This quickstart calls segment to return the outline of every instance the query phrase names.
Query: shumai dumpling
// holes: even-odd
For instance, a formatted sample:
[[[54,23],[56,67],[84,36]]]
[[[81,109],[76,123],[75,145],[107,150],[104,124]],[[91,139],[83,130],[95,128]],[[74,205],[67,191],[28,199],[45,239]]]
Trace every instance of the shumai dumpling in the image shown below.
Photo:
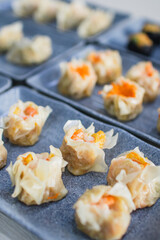
[[[23,202],[27,205],[39,205],[43,203],[53,201],[57,201],[63,198],[68,192],[63,183],[62,178],[62,172],[67,164],[63,159],[60,150],[50,145],[50,154],[46,152],[40,154],[36,154],[33,152],[28,152],[19,156],[13,166],[12,161],[7,169],[10,176],[12,183],[15,187],[14,191],[12,195],[13,198],[18,197],[19,200]]]
[[[133,201],[137,209],[138,208],[151,207],[157,200],[160,196],[160,166],[155,166],[154,163],[146,158],[142,152],[141,153],[138,147],[134,149],[124,153],[113,159],[110,166],[107,178],[107,181],[109,185],[114,185],[117,181],[122,182],[127,185],[131,193]]]
[[[133,119],[141,112],[143,108],[142,103],[143,103],[144,89],[137,84],[133,82],[128,79],[121,77],[120,77],[113,83],[109,85],[105,85],[102,92],[101,93],[103,97],[105,109],[110,115],[114,116],[120,120],[123,121],[127,121]]]
[[[58,87],[59,91],[61,94],[69,96],[73,98],[78,99],[90,96],[91,95],[96,83],[97,79],[97,77],[93,68],[90,62],[82,60],[73,60],[70,62],[65,62],[60,64],[61,72],[61,77],[59,81]]]
[[[23,36],[23,24],[19,21],[20,22],[15,22],[11,24],[5,26],[0,29],[0,52],[4,52],[9,50],[13,44],[21,40]]]
[[[27,17],[33,14],[34,13],[41,2],[41,0],[14,0],[12,4],[12,8],[15,15],[19,17]],[[47,0],[43,0],[45,1]]]
[[[72,174],[77,175],[82,175],[86,173],[91,171],[100,172],[107,172],[107,166],[105,162],[105,154],[103,149],[110,149],[114,147],[117,143],[118,135],[113,136],[113,129],[105,133],[101,130],[95,133],[95,128],[92,123],[87,129],[82,125],[81,120],[69,120],[64,126],[64,130],[65,134],[61,148],[60,148],[64,159],[68,162],[68,169]]]
[[[70,29],[71,29],[79,25],[81,21],[85,19],[90,13],[91,10],[82,2],[78,1],[74,1],[70,4],[65,5],[58,11],[57,16],[57,24],[58,28],[64,31]]]
[[[129,79],[135,82],[145,89],[144,100],[146,102],[150,102],[154,100],[159,94],[160,90],[160,75],[158,71],[154,68],[151,62],[139,62],[139,63],[135,65],[128,71],[127,76]]]
[[[24,65],[28,65],[39,64],[47,60],[52,54],[52,42],[49,36],[42,36],[38,35],[32,39],[24,38],[20,41],[14,44],[9,51],[7,55],[7,60],[15,64]]]
[[[160,107],[158,110],[158,115],[157,128],[158,132],[160,132]]]
[[[2,140],[3,129],[0,129],[0,169],[4,167],[6,165],[7,159],[7,151],[3,144],[4,144]]]
[[[42,23],[46,23],[51,21],[54,20],[58,11],[60,4],[62,3],[58,1],[48,0],[42,0],[39,6],[35,12],[34,15],[34,19],[38,22]]]
[[[99,10],[94,10],[96,11],[92,11],[92,13],[88,15],[88,17],[79,25],[78,30],[78,35],[83,38],[86,38],[96,34],[108,28],[111,24],[113,20],[114,16],[112,13],[106,12]]]
[[[93,239],[106,240],[110,240],[121,239],[126,232],[130,222],[131,218],[130,214],[135,208],[131,195],[127,187],[121,183],[118,183],[113,186],[114,187],[101,185],[93,187],[91,190],[87,190],[78,200],[74,206],[75,210],[75,217],[78,228]]]
[[[90,53],[87,57],[87,60],[90,61],[93,66],[97,76],[98,77],[97,82],[99,84],[104,84],[109,83],[114,81],[119,77],[121,76],[122,70],[122,64],[121,57],[118,51],[112,50],[107,50],[105,51],[94,51]]]
[[[34,103],[29,101],[25,102],[19,101],[10,108],[8,116],[4,119],[5,123],[5,128],[4,133],[5,137],[9,138],[9,139],[11,143],[19,145],[26,146],[34,145],[38,140],[39,136],[46,121],[52,110],[49,106],[45,107],[39,106]]]

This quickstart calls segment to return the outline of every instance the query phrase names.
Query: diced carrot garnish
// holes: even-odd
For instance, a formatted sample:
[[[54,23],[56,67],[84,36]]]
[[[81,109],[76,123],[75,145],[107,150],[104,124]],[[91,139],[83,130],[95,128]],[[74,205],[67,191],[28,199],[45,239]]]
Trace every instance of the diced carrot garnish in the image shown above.
[[[58,193],[53,196],[48,197],[48,200],[52,200],[57,198],[59,195],[59,193]]]
[[[101,89],[99,92],[98,90],[98,95],[101,95],[103,91]]]
[[[46,157],[47,162],[48,161],[51,161],[49,160],[55,156],[52,152],[47,159]]]
[[[154,71],[153,66],[151,62],[147,62],[145,68],[145,70],[148,76],[151,76],[149,77],[153,76]]]
[[[71,137],[72,140],[83,140],[84,136],[84,134],[82,129],[79,129],[75,131]]]
[[[135,162],[136,162],[142,166],[143,167],[145,167],[150,164],[143,159],[145,158],[143,158],[138,154],[134,152],[131,152],[127,154],[126,157],[130,159]]]
[[[30,153],[29,155],[26,156],[28,157],[24,157],[23,160],[22,160],[24,165],[28,165],[33,159],[33,157]]]
[[[16,115],[19,115],[21,111],[19,107],[16,107],[13,113]]]
[[[100,55],[96,55],[95,53],[91,53],[88,57],[89,61],[91,61],[91,62],[96,64],[97,63],[101,62],[101,58]]]
[[[104,132],[100,130],[101,131],[99,131],[96,133],[92,134],[93,139],[94,137],[94,141],[95,143],[98,142],[99,143],[99,147],[102,148],[103,148],[103,147],[106,137]]]
[[[107,207],[112,207],[115,203],[116,197],[109,195],[103,195],[101,199],[96,203],[93,203],[93,205],[104,205],[105,204],[109,206]]]
[[[29,116],[33,116],[32,117],[37,114],[38,114],[38,113],[37,109],[34,108],[30,106],[28,106],[24,111],[25,115]]]
[[[83,66],[76,67],[74,68],[71,64],[71,70],[78,73],[82,78],[83,79],[85,79],[85,77],[90,75],[90,71],[88,66],[84,64]]]
[[[107,97],[108,97],[112,95],[117,95],[125,97],[130,97],[134,98],[136,95],[136,89],[137,89],[135,85],[129,83],[124,81],[121,81],[121,84],[113,83],[112,84],[112,89],[108,92]]]

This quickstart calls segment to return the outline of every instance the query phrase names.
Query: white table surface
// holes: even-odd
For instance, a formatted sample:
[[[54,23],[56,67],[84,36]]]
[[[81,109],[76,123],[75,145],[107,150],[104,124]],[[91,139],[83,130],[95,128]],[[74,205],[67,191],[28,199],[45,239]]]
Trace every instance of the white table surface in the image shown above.
[[[96,3],[100,5],[104,5],[108,7],[108,8],[112,8],[119,11],[126,12],[127,12],[138,17],[146,17],[160,22],[160,0],[87,0],[87,1],[92,3]]]

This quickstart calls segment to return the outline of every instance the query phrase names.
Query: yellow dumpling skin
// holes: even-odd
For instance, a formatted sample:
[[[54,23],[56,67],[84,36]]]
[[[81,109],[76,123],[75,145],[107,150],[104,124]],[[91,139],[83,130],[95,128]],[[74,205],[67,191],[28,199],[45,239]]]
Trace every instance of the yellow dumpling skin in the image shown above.
[[[68,169],[72,174],[77,175],[82,175],[86,173],[91,171],[100,172],[107,172],[107,166],[105,162],[105,154],[103,149],[108,149],[112,148],[116,145],[117,141],[118,135],[113,136],[113,130],[105,133],[101,130],[96,133],[92,123],[89,128],[86,129],[79,120],[70,120],[65,124],[64,129],[65,135],[63,141],[61,148],[60,148],[64,159],[68,162]]]
[[[63,198],[68,192],[63,183],[62,178],[62,172],[67,164],[63,159],[60,150],[50,145],[50,153],[44,152],[46,153],[36,154],[33,152],[28,152],[19,156],[13,166],[11,162],[7,170],[10,176],[12,183],[15,187],[14,191],[12,195],[13,198],[18,197],[19,200],[23,202],[27,205],[39,205],[43,203],[53,201],[57,201]]]
[[[39,106],[32,102],[25,102],[19,101],[19,102],[15,104],[10,108],[8,116],[4,118],[5,125],[4,136],[8,138],[10,142],[17,145],[26,146],[34,145],[38,140],[43,127],[48,117],[52,111],[50,107],[49,106],[45,107]]]
[[[0,169],[4,167],[6,165],[7,159],[7,151],[3,144],[2,137],[3,131],[4,130],[0,129]]]
[[[127,185],[131,193],[133,201],[137,209],[138,208],[142,208],[152,206],[157,200],[160,196],[160,166],[155,166],[153,162],[147,159],[142,152],[141,153],[138,147],[122,154],[112,160],[111,163],[108,173],[107,179],[108,185],[109,183],[112,187],[116,182],[122,182]]]
[[[135,208],[134,204],[131,197],[130,193],[127,187],[121,183],[117,183],[114,187],[101,185],[93,187],[91,190],[87,190],[78,200],[74,206],[75,210],[75,217],[78,228],[83,232],[89,236],[94,239],[103,240],[110,240],[121,239],[126,232],[130,222],[131,217],[130,214]]]

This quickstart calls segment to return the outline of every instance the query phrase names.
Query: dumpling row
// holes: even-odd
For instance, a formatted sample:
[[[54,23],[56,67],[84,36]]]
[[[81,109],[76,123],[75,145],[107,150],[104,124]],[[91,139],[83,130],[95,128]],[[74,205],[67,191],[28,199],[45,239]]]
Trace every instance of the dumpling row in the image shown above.
[[[111,115],[117,118],[122,121],[127,121],[135,118],[143,109],[143,102],[150,102],[156,99],[160,92],[160,75],[158,71],[154,68],[151,62],[140,62],[135,65],[127,72],[126,77],[121,76],[122,72],[122,60],[120,55],[118,51],[112,50],[106,50],[104,51],[94,51],[89,53],[84,60],[80,59],[73,59],[69,62],[64,62],[60,64],[61,72],[61,78],[59,79],[58,88],[60,93],[73,98],[78,99],[90,96],[92,93],[96,84],[106,84],[103,89],[103,90],[98,93],[102,95],[104,101],[104,105],[107,112]]]
[[[78,228],[91,237],[95,239],[105,240],[120,239],[126,232],[131,219],[130,213],[134,210],[139,208],[150,207],[160,198],[160,166],[155,166],[153,162],[147,159],[142,152],[141,153],[138,147],[134,149],[124,153],[113,159],[108,172],[107,181],[109,186],[102,185],[93,187],[91,190],[87,190],[78,200],[74,206],[75,210],[75,217]]]
[[[16,15],[20,17],[26,17],[32,15],[35,20],[41,23],[46,23],[51,21],[56,18],[57,25],[60,30],[64,31],[75,28],[75,27],[79,26],[77,31],[80,37],[85,38],[96,34],[106,29],[110,26],[112,22],[114,17],[113,13],[107,12],[100,10],[94,10],[88,7],[84,2],[76,1],[72,1],[71,3],[67,3],[62,1],[50,0],[15,0],[12,5],[13,10]]]
[[[38,35],[32,38],[32,39],[24,37],[23,30],[23,26],[22,22],[19,21],[5,26],[0,29],[0,53],[7,52],[8,50],[7,59],[7,60],[13,63],[21,65],[27,65],[40,64],[40,63],[45,61],[51,56],[52,52],[52,43],[50,38],[51,37]]]

